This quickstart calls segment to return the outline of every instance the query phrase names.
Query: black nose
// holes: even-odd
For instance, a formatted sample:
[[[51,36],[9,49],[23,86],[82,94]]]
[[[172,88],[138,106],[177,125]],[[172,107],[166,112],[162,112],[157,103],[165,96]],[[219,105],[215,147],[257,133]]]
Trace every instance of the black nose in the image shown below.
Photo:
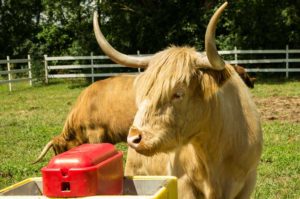
[[[132,141],[134,144],[139,144],[141,142],[142,136],[140,135],[138,135],[134,137]]]
[[[131,130],[130,128],[129,133],[127,139],[128,144],[132,147],[138,147],[139,143],[140,144],[142,140],[142,134],[137,128],[133,127],[131,127]]]

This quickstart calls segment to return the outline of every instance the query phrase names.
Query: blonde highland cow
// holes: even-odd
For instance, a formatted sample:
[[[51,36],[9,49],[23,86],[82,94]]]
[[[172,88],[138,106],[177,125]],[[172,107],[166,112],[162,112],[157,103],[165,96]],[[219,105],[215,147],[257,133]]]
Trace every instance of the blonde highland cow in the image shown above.
[[[127,138],[127,142],[131,148],[128,153],[128,161],[126,167],[126,173],[131,175],[142,174],[152,175],[156,174],[177,176],[179,180],[179,198],[234,199],[249,198],[255,186],[257,165],[260,159],[262,148],[262,135],[259,116],[255,105],[247,88],[232,66],[225,63],[218,53],[215,44],[215,33],[217,21],[228,3],[224,3],[213,15],[207,27],[205,38],[206,55],[196,52],[194,48],[173,46],[150,57],[134,57],[123,54],[112,48],[105,39],[100,30],[96,13],[94,17],[94,27],[97,39],[103,51],[115,62],[133,67],[147,67],[146,71],[137,77],[135,81],[137,112]]]

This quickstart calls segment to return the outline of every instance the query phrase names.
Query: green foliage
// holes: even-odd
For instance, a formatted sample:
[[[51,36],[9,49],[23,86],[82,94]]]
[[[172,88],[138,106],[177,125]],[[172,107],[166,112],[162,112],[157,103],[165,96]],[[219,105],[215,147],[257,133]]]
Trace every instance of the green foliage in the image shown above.
[[[34,1],[28,0],[21,1],[13,0],[9,0],[7,1],[1,1],[0,4],[0,49],[1,47],[0,55],[0,59],[8,55],[13,56],[23,55],[27,55],[28,50],[31,48],[34,36],[37,32],[37,27],[35,15],[39,8],[39,0]]]
[[[22,1],[10,0],[0,1],[0,59],[4,59],[8,54],[12,57],[23,57],[29,53],[34,60],[41,60],[36,62],[34,77],[40,79],[43,72],[43,55],[55,56],[64,55],[87,55],[94,51],[95,55],[101,53],[93,34],[92,21],[93,10],[98,8],[101,17],[100,22],[103,33],[112,45],[119,50],[128,54],[136,54],[137,50],[143,53],[154,53],[165,48],[170,45],[190,45],[201,51],[204,50],[204,37],[207,23],[215,10],[222,4],[225,0],[203,1],[169,0],[159,1],[145,0],[141,1],[133,0],[104,0],[100,1],[86,0],[66,0],[62,1],[44,0],[26,0]],[[240,49],[283,49],[287,43],[290,48],[300,48],[300,1],[287,0],[283,1],[267,0],[229,0],[228,7],[221,17],[217,30],[217,44],[219,49],[232,49],[236,46]]]
[[[299,26],[300,8],[300,2],[291,0],[280,1],[270,0],[243,0],[239,1],[229,1],[228,18],[229,25],[227,31],[230,38],[231,33],[235,35],[230,43],[241,49],[283,49],[287,44],[292,48],[300,48],[299,32],[300,28]]]
[[[95,43],[93,34],[92,30],[91,15],[91,0],[85,1],[76,0],[56,1],[50,1],[44,0],[43,3],[44,10],[42,13],[44,17],[40,26],[40,30],[36,37],[37,42],[35,43],[35,47],[33,53],[36,51],[51,55],[80,55],[90,53],[92,48],[91,46]]]

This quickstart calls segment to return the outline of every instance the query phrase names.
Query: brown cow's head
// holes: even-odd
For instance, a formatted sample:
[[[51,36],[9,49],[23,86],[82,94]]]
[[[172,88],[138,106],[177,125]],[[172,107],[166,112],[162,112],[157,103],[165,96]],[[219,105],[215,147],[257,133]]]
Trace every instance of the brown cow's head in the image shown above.
[[[34,164],[42,160],[42,158],[46,155],[50,148],[53,148],[53,150],[55,154],[56,155],[60,154],[82,144],[83,144],[83,142],[79,140],[74,138],[70,139],[68,138],[67,140],[63,135],[59,135],[57,136],[56,136],[50,141],[46,144],[39,156],[32,164]]]
[[[114,49],[107,43],[100,31],[98,26],[97,17],[94,17],[94,27],[98,43],[105,53],[111,57],[111,59],[121,64],[125,64],[129,61],[131,66],[148,66],[147,70],[137,78],[135,84],[137,92],[136,99],[138,110],[128,136],[127,140],[129,145],[137,151],[146,155],[151,155],[156,152],[172,150],[177,146],[185,143],[198,132],[199,127],[210,117],[209,108],[207,104],[214,100],[214,95],[218,90],[218,88],[235,72],[231,66],[227,66],[218,53],[215,44],[215,31],[218,19],[228,3],[224,3],[216,12],[211,19],[208,25],[205,37],[206,56],[199,53],[193,48],[185,47],[171,47],[143,60],[136,60],[132,62],[132,58],[120,53],[111,53]],[[125,63],[120,59],[127,59]]]
[[[235,71],[237,72],[244,82],[249,88],[254,88],[254,83],[256,80],[256,78],[250,77],[248,73],[247,72],[244,67],[240,66],[236,65],[238,66],[234,66]]]
[[[82,144],[84,143],[80,141],[81,140],[75,138],[71,139],[65,139],[63,136],[60,135],[56,136],[52,139],[53,147],[53,148],[55,155],[57,155],[64,152],[69,150],[73,148]]]

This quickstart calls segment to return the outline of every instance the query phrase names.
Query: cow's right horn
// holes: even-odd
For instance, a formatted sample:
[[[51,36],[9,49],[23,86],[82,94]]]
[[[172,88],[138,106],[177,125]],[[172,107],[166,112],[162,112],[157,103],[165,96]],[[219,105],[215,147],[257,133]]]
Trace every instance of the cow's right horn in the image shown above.
[[[103,35],[100,29],[98,21],[98,15],[97,11],[94,11],[93,22],[94,32],[98,43],[100,47],[103,51],[110,59],[119,64],[131,67],[138,68],[146,68],[148,65],[151,56],[144,57],[140,57],[130,56],[122,53],[114,49],[108,42]]]
[[[225,66],[225,63],[221,56],[218,53],[215,42],[215,33],[218,20],[222,13],[226,7],[228,3],[226,1],[222,6],[217,9],[217,10],[211,18],[207,27],[205,37],[205,49],[207,57],[213,69],[218,70],[223,70]]]
[[[53,140],[49,141],[43,149],[38,158],[33,162],[32,163],[32,164],[36,164],[36,163],[41,161],[44,156],[45,156],[49,149],[53,147],[53,141],[51,141]]]

